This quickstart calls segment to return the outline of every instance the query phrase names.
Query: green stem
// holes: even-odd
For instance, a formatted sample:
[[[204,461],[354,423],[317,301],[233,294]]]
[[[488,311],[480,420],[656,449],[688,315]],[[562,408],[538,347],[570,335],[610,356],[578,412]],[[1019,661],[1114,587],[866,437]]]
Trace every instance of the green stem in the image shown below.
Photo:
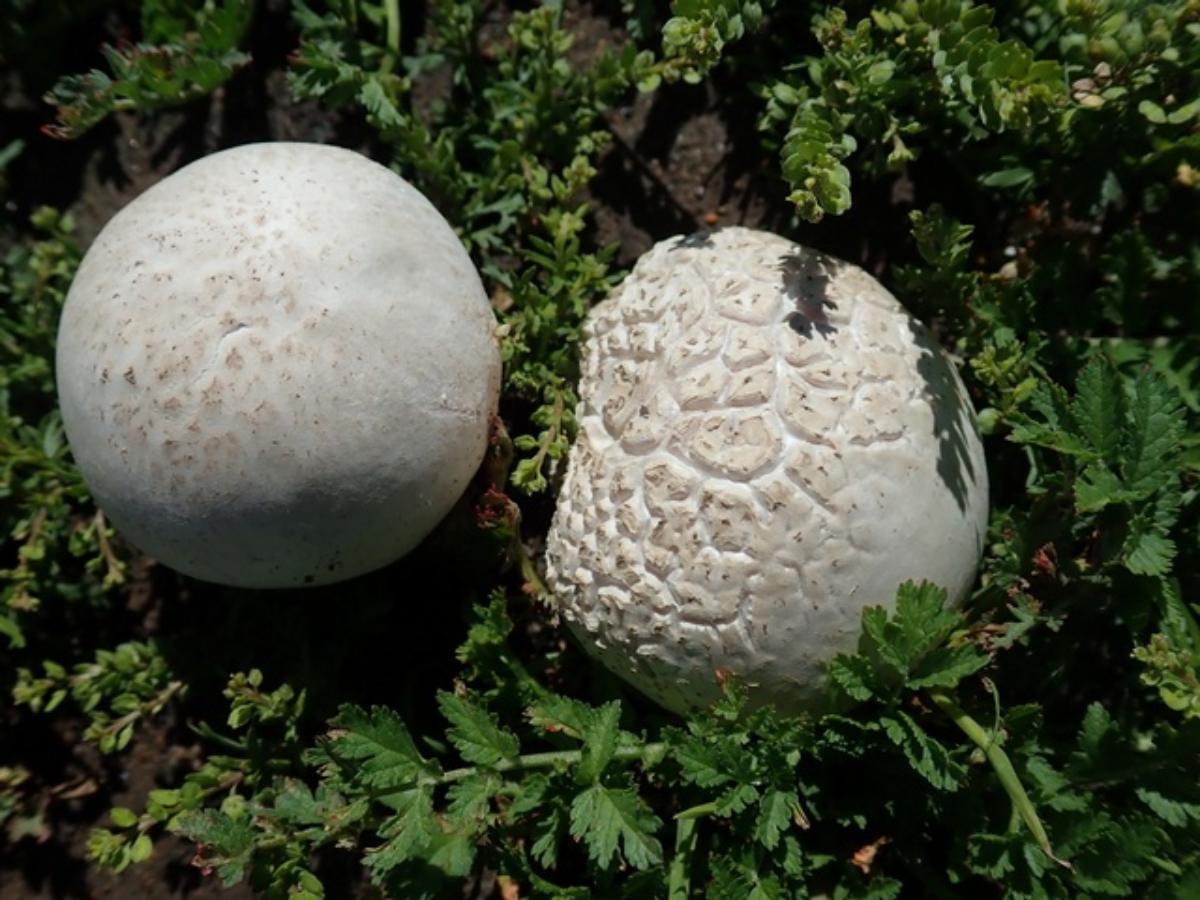
[[[691,868],[698,840],[698,834],[695,818],[677,819],[675,839],[675,852],[670,864],[668,876],[668,900],[687,900],[691,895]]]
[[[556,388],[552,411],[551,421],[545,433],[546,437],[540,441],[538,450],[532,460],[531,464],[536,473],[540,473],[550,449],[557,439],[561,430],[565,411],[563,394],[562,390]]]
[[[248,754],[249,749],[245,741],[241,741],[227,736],[218,732],[205,722],[196,723],[188,722],[188,728],[198,736],[215,743],[230,751],[243,755]]]
[[[1184,874],[1183,870],[1173,862],[1156,856],[1147,856],[1147,861],[1167,874],[1177,878]]]
[[[1071,868],[1070,864],[1054,855],[1048,835],[1009,758],[993,735],[967,714],[946,691],[929,691],[929,696],[936,706],[954,722],[984,753],[1012,802],[1015,809],[1038,845],[1047,856],[1064,867]]]
[[[386,55],[381,64],[381,71],[385,74],[392,72],[401,50],[401,18],[399,6],[399,0],[384,0],[387,25],[386,30],[386,45],[390,53]]]
[[[177,694],[185,688],[183,682],[175,681],[170,683],[153,698],[142,704],[136,709],[114,720],[97,734],[98,738],[119,734],[121,730],[145,716],[154,716]]]
[[[448,770],[436,775],[428,775],[386,790],[372,793],[375,798],[390,796],[424,786],[436,787],[459,781],[476,775],[481,769],[499,773],[565,766],[580,763],[583,754],[583,750],[568,750],[527,754],[501,761],[491,767],[466,767]],[[613,754],[613,760],[624,762],[641,761],[661,756],[667,746],[663,743],[649,743],[636,747],[618,748]]]
[[[538,572],[535,563],[526,550],[520,537],[518,524],[517,533],[512,541],[513,552],[517,559],[518,566],[524,583],[536,599],[548,605],[552,605],[552,594]]]
[[[680,812],[676,814],[675,819],[681,821],[697,819],[709,815],[714,814],[718,808],[716,802],[707,802],[705,803],[696,805]]]

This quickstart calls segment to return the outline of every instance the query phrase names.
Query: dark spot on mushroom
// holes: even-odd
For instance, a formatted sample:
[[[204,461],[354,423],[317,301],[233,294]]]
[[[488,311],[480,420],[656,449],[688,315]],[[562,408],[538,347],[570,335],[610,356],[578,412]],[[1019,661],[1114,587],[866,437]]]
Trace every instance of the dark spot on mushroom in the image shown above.
[[[131,385],[136,386],[137,382],[133,367],[131,366],[123,374],[124,379]]]

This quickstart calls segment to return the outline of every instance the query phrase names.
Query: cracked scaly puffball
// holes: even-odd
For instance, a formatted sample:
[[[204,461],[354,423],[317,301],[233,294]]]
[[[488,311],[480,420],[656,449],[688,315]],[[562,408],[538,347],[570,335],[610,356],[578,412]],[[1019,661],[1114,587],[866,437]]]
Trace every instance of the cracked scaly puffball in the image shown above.
[[[604,664],[663,706],[682,713],[719,698],[721,673],[735,674],[748,686],[752,701],[794,711],[811,705],[819,694],[826,664],[834,655],[855,650],[865,606],[893,607],[897,589],[905,580],[929,580],[946,589],[952,603],[962,602],[974,582],[988,517],[987,471],[971,405],[954,366],[929,334],[878,282],[860,269],[768,233],[741,227],[661,241],[639,260],[630,276],[587,318],[580,388],[579,425],[547,545],[547,580],[572,631]]]
[[[79,267],[61,318],[57,351],[58,394],[69,444],[97,503],[125,538],[166,565],[201,579],[243,587],[284,587],[335,582],[381,567],[407,553],[443,518],[468,484],[482,459],[498,398],[501,370],[493,317],[477,272],[452,228],[423,196],[395,173],[351,151],[310,143],[249,144],[209,156],[180,169],[136,198],[105,226]]]

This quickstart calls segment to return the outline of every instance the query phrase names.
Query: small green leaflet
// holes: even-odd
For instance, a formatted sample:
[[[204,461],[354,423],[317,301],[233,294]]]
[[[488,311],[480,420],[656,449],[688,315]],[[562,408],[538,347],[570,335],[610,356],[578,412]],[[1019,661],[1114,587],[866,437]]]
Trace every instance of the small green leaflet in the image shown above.
[[[1146,371],[1134,378],[1124,378],[1108,358],[1101,355],[1091,360],[1078,376],[1076,397],[1071,398],[1057,385],[1041,384],[1031,399],[1032,414],[1015,414],[1012,441],[1044,447],[1083,462],[1078,472],[1069,463],[1063,467],[1074,476],[1075,507],[1080,513],[1097,514],[1116,504],[1125,507],[1124,534],[1114,559],[1138,575],[1164,575],[1169,571],[1177,551],[1170,533],[1179,517],[1181,502],[1179,475],[1182,470],[1186,428],[1184,408],[1175,390],[1160,376]]]
[[[1175,391],[1158,375],[1142,375],[1134,384],[1129,411],[1129,422],[1123,447],[1124,469],[1124,480],[1129,490],[1143,496],[1167,486],[1177,470],[1180,448],[1186,429],[1182,405]]]
[[[275,797],[273,806],[264,813],[295,828],[300,833],[318,843],[323,842],[331,832],[353,825],[367,814],[367,800],[359,799],[350,802],[321,782],[314,793],[304,782],[294,779],[287,779]]]
[[[183,814],[176,823],[176,830],[195,843],[205,846],[205,859],[214,866],[223,884],[228,887],[244,880],[255,844],[255,830],[249,822],[236,821],[214,808]]]
[[[530,724],[552,733],[560,733],[583,741],[583,757],[576,773],[577,783],[584,784],[597,780],[611,761],[618,748],[624,746],[635,746],[639,740],[633,735],[619,729],[621,707],[616,700],[598,708],[561,696],[547,695],[528,711]]]
[[[582,784],[598,781],[616,750],[618,742],[621,707],[619,702],[613,700],[596,710],[592,720],[584,734],[583,756],[577,771],[577,781]]]
[[[520,753],[518,738],[510,731],[498,725],[491,713],[477,705],[465,697],[446,692],[439,692],[437,701],[440,711],[452,726],[446,735],[466,762],[477,765],[491,767],[502,761],[514,758]]]
[[[365,864],[376,880],[382,877],[386,872],[407,861],[424,855],[429,845],[442,832],[434,816],[431,790],[425,788],[418,788],[395,796],[393,806],[397,812],[380,827],[380,835],[387,840],[383,845],[370,849],[364,857]]]
[[[1072,420],[1077,432],[1094,454],[1105,463],[1112,465],[1117,462],[1125,416],[1124,387],[1120,376],[1107,358],[1099,357],[1081,371],[1077,383],[1077,394],[1071,405]]]
[[[774,849],[778,844],[782,834],[792,827],[795,822],[803,820],[799,799],[795,792],[786,792],[772,789],[763,799],[760,805],[759,813],[755,826],[754,837],[768,849]]]
[[[901,749],[912,767],[934,787],[947,791],[956,791],[966,773],[965,767],[950,757],[948,750],[938,741],[924,732],[920,726],[905,712],[897,711],[892,715],[880,717],[879,722],[888,738]]]
[[[339,714],[332,724],[335,728],[323,749],[335,762],[352,764],[353,779],[369,789],[382,790],[412,785],[423,776],[433,776],[440,772],[437,764],[426,760],[420,755],[406,726],[396,713],[384,707],[374,707],[368,712],[354,705],[347,704],[341,707]]]
[[[484,772],[451,784],[447,794],[449,815],[467,825],[474,827],[483,825],[490,812],[492,798],[500,790],[501,784],[499,776]]]
[[[829,666],[831,681],[853,699],[859,701],[892,696],[898,688],[952,687],[987,664],[988,656],[974,643],[946,644],[963,624],[959,614],[945,608],[946,591],[928,582],[918,585],[909,582],[900,586],[892,616],[881,606],[863,610],[863,631],[857,656],[839,655]]]
[[[634,790],[627,788],[610,788],[598,783],[578,793],[571,805],[570,816],[570,832],[573,837],[583,840],[593,861],[602,868],[610,868],[619,846],[624,858],[633,868],[644,869],[660,863],[662,859],[662,847],[653,835],[661,826],[661,822]]]

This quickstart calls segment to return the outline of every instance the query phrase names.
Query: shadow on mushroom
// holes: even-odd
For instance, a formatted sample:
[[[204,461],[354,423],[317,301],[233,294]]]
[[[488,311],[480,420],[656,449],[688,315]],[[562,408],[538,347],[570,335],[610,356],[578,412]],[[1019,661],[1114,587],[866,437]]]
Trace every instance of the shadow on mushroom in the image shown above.
[[[910,318],[909,323],[916,346],[921,350],[916,369],[925,384],[925,392],[934,415],[933,430],[939,446],[937,472],[953,496],[961,511],[965,511],[968,503],[969,487],[977,482],[978,476],[971,458],[967,429],[973,429],[972,415],[965,402],[958,379],[952,365],[926,327],[917,320]]]
[[[779,266],[784,294],[796,308],[784,318],[789,327],[804,338],[812,339],[814,332],[824,337],[836,331],[836,325],[830,321],[829,312],[837,310],[837,305],[829,297],[831,284],[837,273],[837,265],[833,259],[820,253],[795,248],[782,259]]]
[[[825,337],[838,330],[836,322],[831,319],[831,312],[836,315],[837,305],[830,298],[830,286],[838,274],[840,262],[817,251],[796,247],[781,258],[777,268],[780,273],[782,291],[795,308],[785,316],[786,325],[804,338],[811,339],[815,333]],[[712,248],[714,235],[727,229],[718,228],[695,232],[681,237],[670,246],[671,251]]]

